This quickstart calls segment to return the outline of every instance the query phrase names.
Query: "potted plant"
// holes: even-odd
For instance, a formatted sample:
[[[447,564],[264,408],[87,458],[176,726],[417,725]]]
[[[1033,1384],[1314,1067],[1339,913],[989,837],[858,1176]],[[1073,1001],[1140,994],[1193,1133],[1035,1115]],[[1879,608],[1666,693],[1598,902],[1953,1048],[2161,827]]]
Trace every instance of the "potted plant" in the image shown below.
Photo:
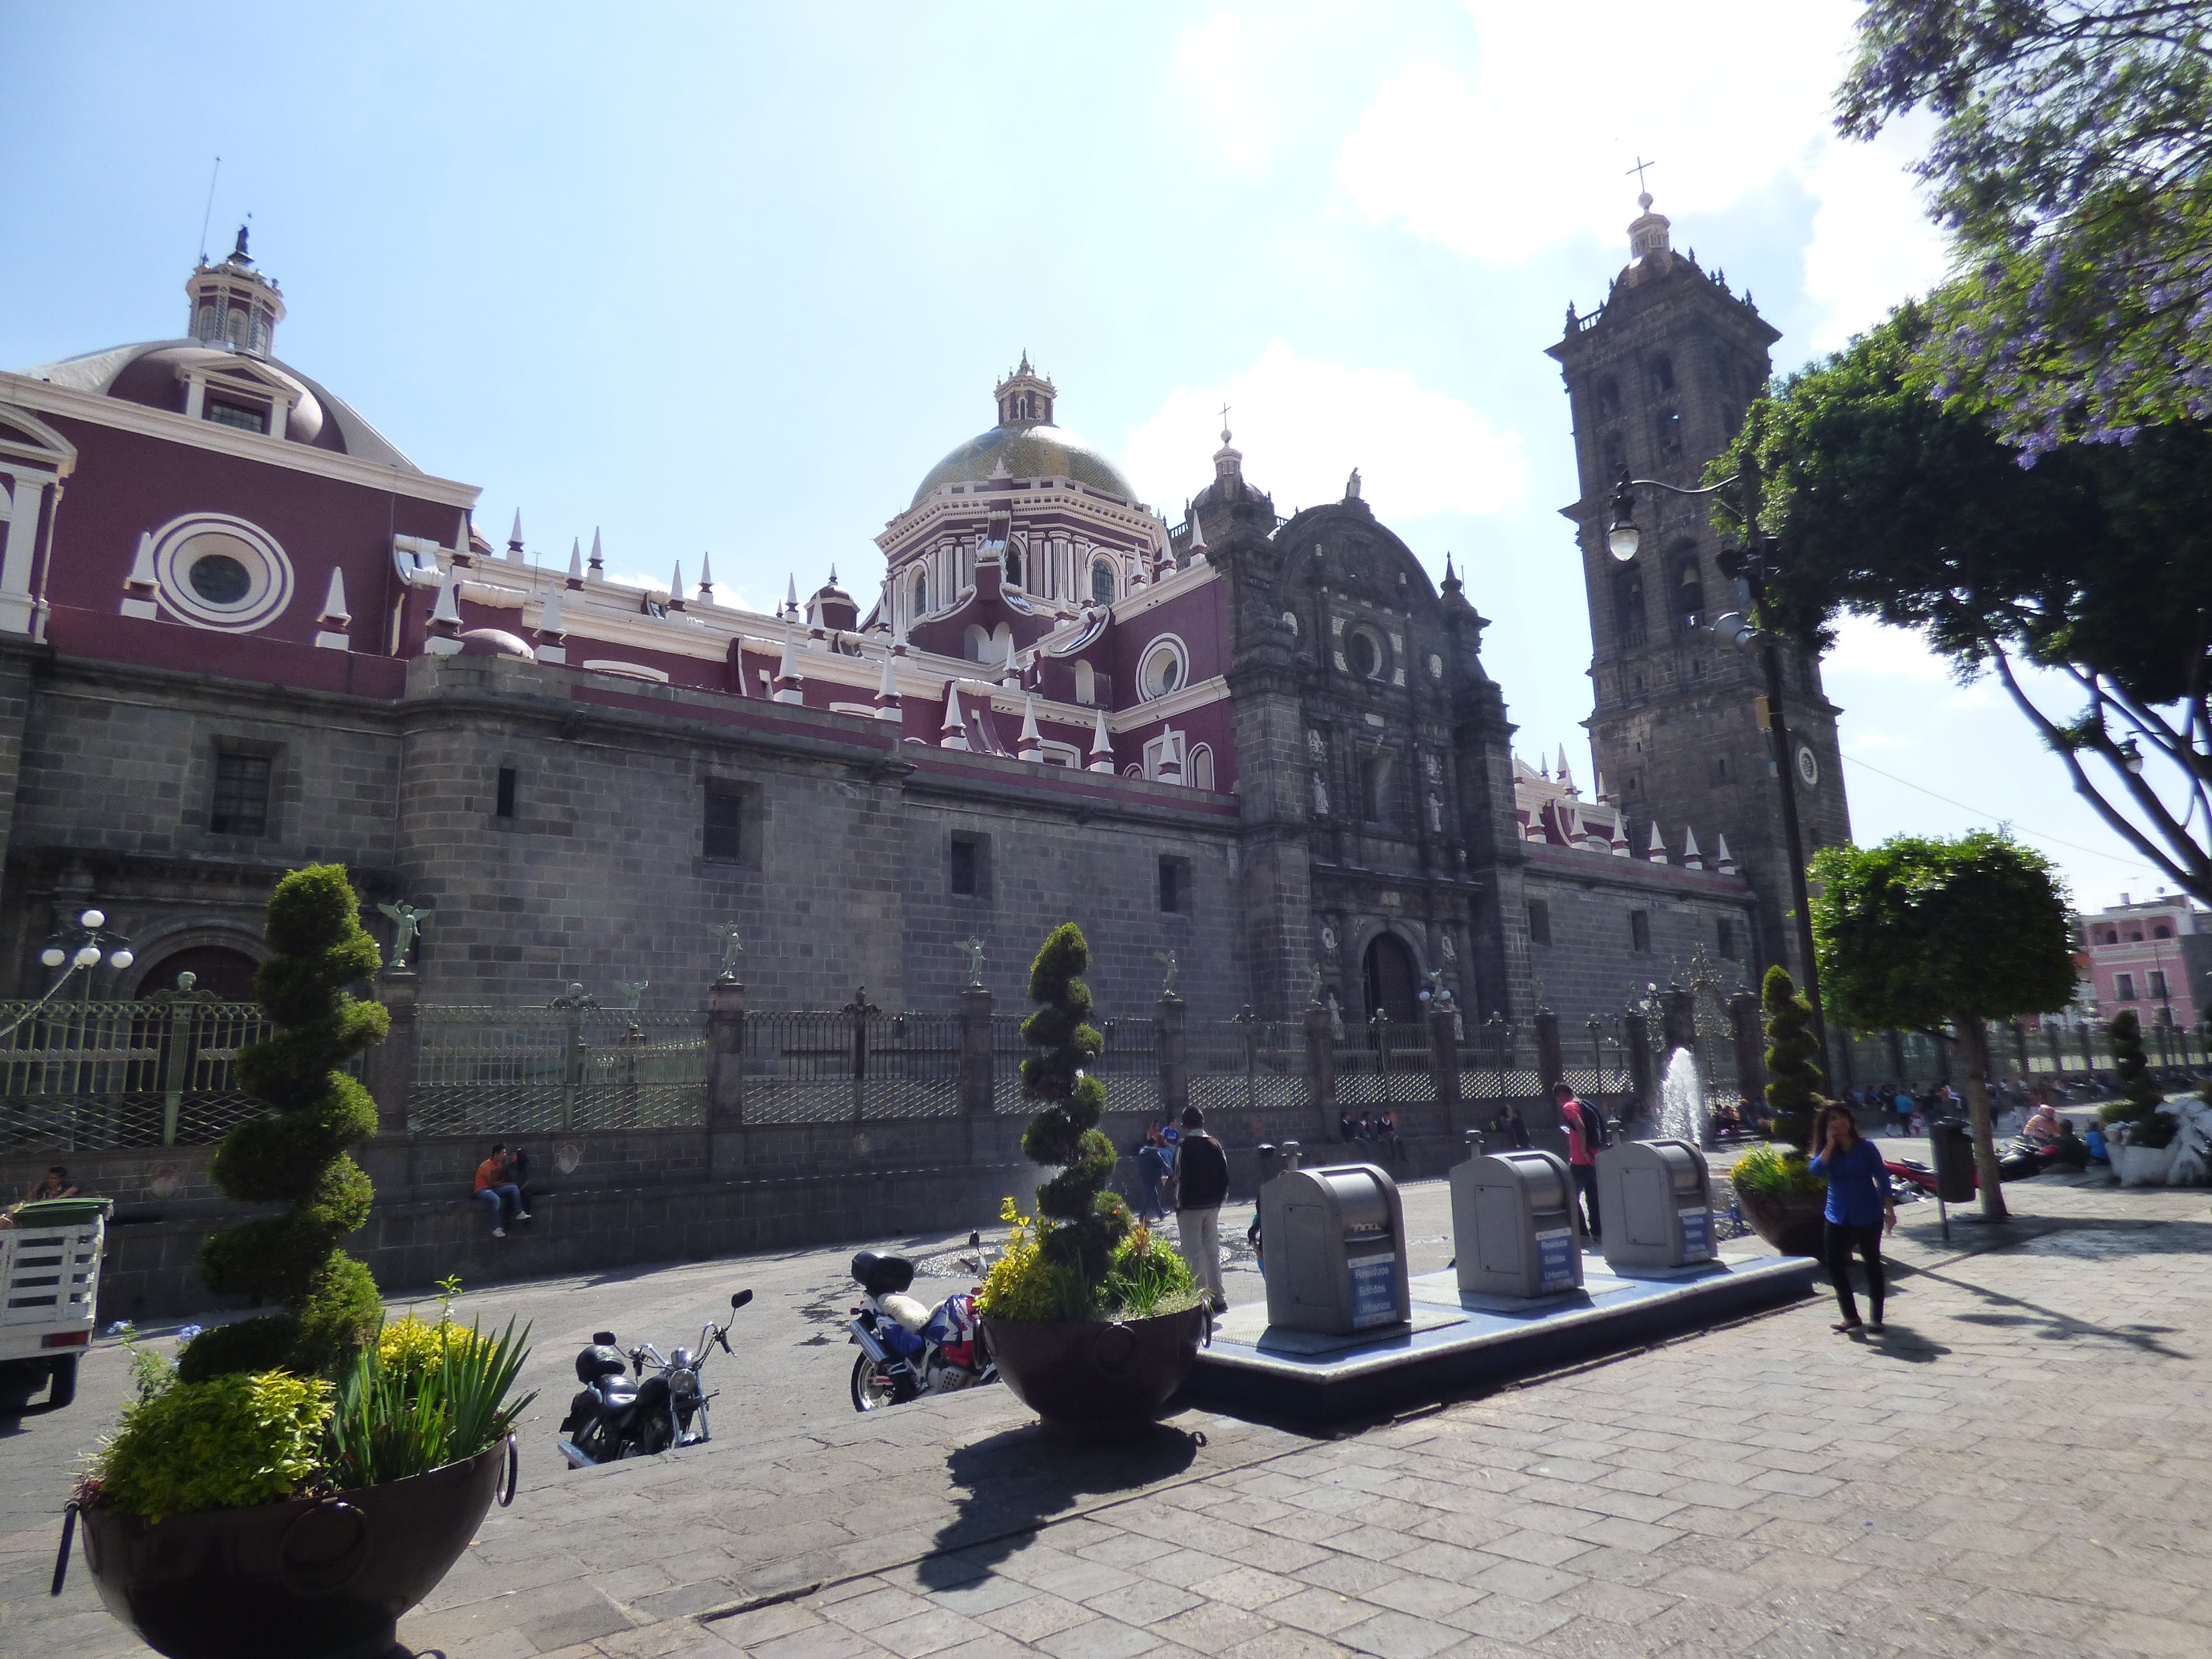
[[[1729,1178],[1745,1221],[1759,1237],[1784,1254],[1819,1257],[1822,1254],[1826,1181],[1812,1170],[1803,1151],[1771,1143],[1747,1149],[1731,1170]]]
[[[256,992],[276,1031],[239,1055],[240,1082],[272,1109],[232,1131],[212,1166],[226,1193],[243,1201],[289,1201],[289,1209],[214,1236],[202,1249],[201,1273],[210,1288],[283,1302],[284,1311],[210,1329],[190,1339],[174,1366],[133,1350],[140,1395],[81,1480],[63,1534],[58,1594],[76,1519],[83,1519],[87,1561],[109,1611],[171,1659],[332,1659],[388,1652],[399,1615],[427,1595],[465,1547],[493,1498],[504,1462],[512,1499],[512,1424],[527,1401],[508,1399],[527,1347],[511,1326],[499,1337],[406,1318],[387,1326],[373,1279],[337,1243],[366,1219],[373,1190],[348,1152],[375,1132],[374,1103],[339,1067],[385,1035],[386,1012],[342,989],[374,974],[380,958],[341,866],[295,871],[279,883],[268,908],[267,936],[276,954],[257,972]]]
[[[2099,1115],[2106,1130],[2113,1172],[2124,1186],[2166,1185],[2176,1153],[2177,1121],[2159,1108],[2164,1097],[2151,1073],[2136,1012],[2123,1009],[2108,1025],[2114,1067],[2121,1085],[2123,1098],[2101,1106]]]
[[[1815,1063],[1820,1046],[1810,1031],[1811,1011],[1809,1001],[1797,992],[1790,975],[1779,965],[1769,969],[1762,983],[1762,1004],[1769,1042],[1764,1059],[1768,1079],[1764,1093],[1771,1113],[1770,1139],[1789,1144],[1802,1152],[1808,1146],[1821,1073]]]
[[[1051,1427],[1112,1427],[1148,1423],[1182,1385],[1207,1328],[1207,1312],[1183,1260],[1151,1230],[1134,1224],[1121,1198],[1105,1188],[1116,1159],[1114,1146],[1097,1127],[1105,1098],[1103,1083],[1086,1070],[1103,1050],[1103,1037],[1088,1022],[1093,1000],[1080,975],[1088,964],[1088,945],[1072,922],[1050,934],[1032,965],[1028,994],[1041,1006],[1024,1023],[1023,1036],[1038,1052],[1022,1065],[1024,1096],[1039,1106],[1022,1137],[1025,1156],[1060,1172],[1036,1190],[1036,1215],[1023,1218],[1010,1198],[1004,1213],[1016,1224],[1012,1238],[987,1278],[979,1304],[986,1340],[1002,1378]]]

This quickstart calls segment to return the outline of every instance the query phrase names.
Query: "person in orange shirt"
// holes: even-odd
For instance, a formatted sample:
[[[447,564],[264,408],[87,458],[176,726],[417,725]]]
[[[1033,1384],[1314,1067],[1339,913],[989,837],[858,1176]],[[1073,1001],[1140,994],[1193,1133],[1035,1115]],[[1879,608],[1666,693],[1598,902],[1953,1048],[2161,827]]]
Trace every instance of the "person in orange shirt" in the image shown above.
[[[507,1221],[531,1219],[529,1213],[522,1208],[521,1190],[510,1180],[506,1146],[502,1143],[493,1146],[489,1157],[477,1168],[474,1196],[490,1204],[494,1216],[493,1237],[505,1238]]]

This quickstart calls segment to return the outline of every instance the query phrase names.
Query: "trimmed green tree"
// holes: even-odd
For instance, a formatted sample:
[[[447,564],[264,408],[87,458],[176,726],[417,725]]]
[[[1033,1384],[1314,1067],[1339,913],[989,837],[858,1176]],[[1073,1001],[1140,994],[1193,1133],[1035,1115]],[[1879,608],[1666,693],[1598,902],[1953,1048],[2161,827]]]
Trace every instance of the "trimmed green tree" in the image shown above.
[[[1763,1055],[1768,1079],[1764,1094],[1773,1119],[1772,1138],[1790,1143],[1802,1152],[1808,1147],[1823,1073],[1817,1063],[1820,1045],[1811,1031],[1812,1011],[1808,999],[1799,994],[1789,972],[1778,964],[1768,969],[1762,983],[1762,1006],[1769,1045]]]
[[[1060,1173],[1036,1190],[1044,1259],[1079,1273],[1086,1294],[1103,1282],[1115,1249],[1130,1231],[1131,1218],[1121,1199],[1106,1188],[1117,1159],[1114,1145],[1097,1126],[1105,1099],[1104,1085],[1087,1070],[1103,1051],[1103,1037],[1089,1022],[1094,1001],[1080,975],[1088,966],[1088,945],[1079,927],[1070,921],[1052,932],[1033,962],[1028,987],[1030,998],[1041,1005],[1022,1024],[1024,1040],[1042,1051],[1024,1060],[1021,1071],[1024,1097],[1040,1108],[1024,1127],[1024,1154],[1041,1165],[1060,1166]]]
[[[216,1153],[210,1173],[226,1194],[240,1202],[289,1204],[288,1211],[215,1234],[201,1249],[198,1270],[210,1291],[283,1304],[286,1311],[209,1329],[185,1346],[179,1373],[187,1382],[234,1372],[287,1370],[306,1376],[329,1372],[369,1337],[381,1316],[380,1298],[367,1267],[346,1255],[337,1242],[367,1220],[374,1188],[349,1152],[377,1131],[376,1107],[365,1089],[341,1069],[349,1059],[385,1038],[389,1018],[381,1005],[355,1000],[343,988],[373,976],[381,963],[378,946],[359,921],[359,902],[341,865],[294,871],[280,881],[267,906],[265,937],[275,954],[255,974],[256,996],[275,1029],[274,1036],[241,1049],[235,1066],[240,1086],[270,1109],[234,1127]]]
[[[1987,1021],[2059,1011],[2074,994],[2075,977],[2065,891],[2042,854],[1996,832],[1978,831],[1954,840],[1896,836],[1873,848],[1831,848],[1816,854],[1810,873],[1815,884],[1812,910],[1821,980],[1828,1010],[1856,1030],[1911,1029],[1940,1037],[1948,1024],[1966,1063],[1966,1083],[1983,1216],[1993,1221],[2005,1217],[1988,1082],[1991,1068]]]
[[[2134,1009],[2123,1009],[2107,1025],[2114,1067],[2121,1085],[2123,1098],[2100,1107],[2100,1121],[2108,1127],[2127,1125],[2129,1144],[2153,1150],[2171,1143],[2178,1127],[2174,1118],[2156,1110],[2164,1096],[2152,1074],[2138,1017]]]

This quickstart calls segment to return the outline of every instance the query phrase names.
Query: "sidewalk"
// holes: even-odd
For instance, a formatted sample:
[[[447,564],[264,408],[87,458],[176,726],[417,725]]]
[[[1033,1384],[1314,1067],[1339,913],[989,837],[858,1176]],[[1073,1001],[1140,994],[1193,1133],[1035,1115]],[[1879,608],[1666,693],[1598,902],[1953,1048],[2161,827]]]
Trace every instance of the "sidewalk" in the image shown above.
[[[466,1560],[401,1630],[414,1650],[457,1659],[635,1659],[749,1650],[782,1659],[1045,1653],[1061,1659],[1356,1651],[1389,1659],[1446,1654],[1610,1656],[2200,1655],[2212,1650],[2212,1215],[2204,1194],[2035,1184],[2008,1188],[2020,1219],[1996,1231],[1954,1217],[1954,1246],[1941,1246],[1932,1204],[1903,1211],[1902,1278],[1883,1343],[1835,1336],[1826,1300],[1334,1440],[1188,1413],[1133,1446],[1084,1449],[1045,1443],[1004,1389],[744,1439],[738,1413],[708,1448],[554,1479],[490,1518]],[[29,1603],[52,1558],[50,1534],[8,1537],[6,1619],[26,1651],[85,1657],[139,1651],[98,1608],[80,1565],[61,1604]]]

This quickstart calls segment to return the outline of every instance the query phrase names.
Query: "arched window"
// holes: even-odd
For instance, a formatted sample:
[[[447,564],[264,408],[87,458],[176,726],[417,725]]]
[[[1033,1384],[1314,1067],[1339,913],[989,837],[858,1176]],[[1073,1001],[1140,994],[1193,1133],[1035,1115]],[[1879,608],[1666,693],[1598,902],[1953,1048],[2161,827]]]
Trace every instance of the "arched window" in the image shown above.
[[[1215,787],[1214,754],[1208,744],[1200,744],[1191,750],[1188,757],[1186,780],[1190,786],[1200,790],[1212,791]]]
[[[1604,473],[1609,480],[1628,471],[1625,437],[1619,431],[1605,434],[1601,447],[1601,464]]]
[[[1101,558],[1094,562],[1091,567],[1091,596],[1095,603],[1110,606],[1115,599],[1117,584],[1115,570],[1110,562]]]
[[[1611,376],[1606,376],[1598,382],[1596,389],[1596,410],[1600,418],[1612,418],[1619,414],[1620,404],[1620,390],[1618,381]]]
[[[1639,569],[1632,567],[1615,574],[1614,601],[1617,624],[1624,646],[1640,646],[1645,642],[1648,632],[1642,574]]]
[[[926,566],[915,569],[910,586],[910,615],[913,619],[927,616],[930,610],[928,574]]]
[[[1023,582],[1024,564],[1022,553],[1010,545],[1004,556],[1003,568],[1005,580],[1008,585],[1019,588]]]
[[[210,342],[216,338],[217,327],[215,307],[204,303],[198,309],[195,330],[196,337],[204,342]]]
[[[2153,935],[2154,939],[2163,939],[2172,937],[2171,929],[2166,924],[2160,923],[2154,927]]]
[[[1079,704],[1087,706],[1094,705],[1097,701],[1097,674],[1092,664],[1087,660],[1080,660],[1075,665],[1074,674],[1075,700]]]
[[[1650,380],[1654,392],[1662,394],[1671,392],[1675,387],[1675,374],[1669,354],[1660,353],[1652,359],[1650,365]]]
[[[1659,457],[1662,463],[1680,461],[1682,453],[1682,422],[1678,411],[1670,409],[1662,411],[1658,420],[1657,440]]]
[[[226,333],[229,343],[234,347],[244,347],[248,319],[244,310],[234,310],[230,313],[227,324]]]

